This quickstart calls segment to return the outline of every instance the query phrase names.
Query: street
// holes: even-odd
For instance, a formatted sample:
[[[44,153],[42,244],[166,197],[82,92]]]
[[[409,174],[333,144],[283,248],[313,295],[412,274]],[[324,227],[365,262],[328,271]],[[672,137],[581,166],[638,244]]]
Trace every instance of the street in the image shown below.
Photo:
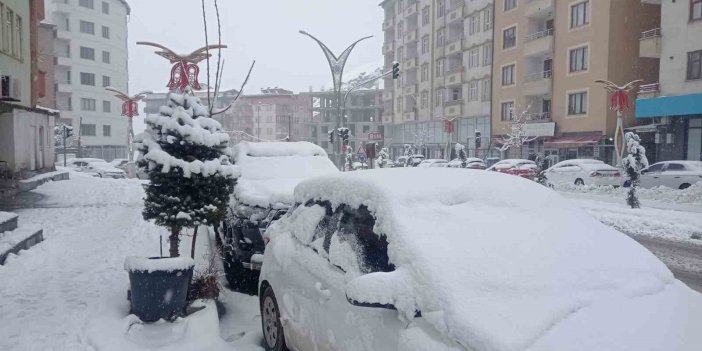
[[[702,245],[654,238],[642,236],[632,236],[635,240],[647,248],[666,264],[669,269],[673,272],[676,278],[682,281],[691,288],[702,293]]]

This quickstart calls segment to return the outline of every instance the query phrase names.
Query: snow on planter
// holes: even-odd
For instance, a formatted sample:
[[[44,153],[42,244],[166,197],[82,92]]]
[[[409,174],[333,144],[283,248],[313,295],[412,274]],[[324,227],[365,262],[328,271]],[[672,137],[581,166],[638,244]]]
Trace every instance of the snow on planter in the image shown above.
[[[182,271],[190,269],[194,267],[194,260],[188,257],[168,257],[153,259],[137,256],[129,256],[125,259],[124,266],[125,270],[134,272],[138,271],[143,272],[149,272],[160,271],[167,272]]]
[[[304,181],[295,190],[295,202],[304,203],[310,200],[329,200],[334,208],[343,203],[354,208],[365,205],[375,218],[374,233],[387,237],[389,260],[396,267],[393,272],[348,276],[346,286],[337,287],[358,302],[395,304],[404,320],[411,320],[417,310],[444,338],[457,341],[468,349],[510,351],[531,349],[542,350],[690,350],[702,344],[702,334],[692,329],[702,325],[702,297],[677,281],[663,263],[647,250],[625,235],[602,224],[552,191],[528,180],[494,172],[428,169],[389,169],[332,174]],[[292,214],[267,231],[272,243],[290,232],[285,224],[293,220]],[[284,251],[273,250],[272,254],[295,255]],[[319,216],[315,211],[309,211],[309,216]]]

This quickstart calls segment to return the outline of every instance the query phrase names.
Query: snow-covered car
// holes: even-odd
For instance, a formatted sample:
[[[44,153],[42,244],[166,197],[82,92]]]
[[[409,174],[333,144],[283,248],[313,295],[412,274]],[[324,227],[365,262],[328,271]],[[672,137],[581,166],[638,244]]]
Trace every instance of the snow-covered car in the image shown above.
[[[225,276],[233,290],[255,294],[261,262],[259,258],[266,246],[261,233],[273,222],[283,215],[293,203],[293,192],[296,185],[304,179],[320,175],[339,172],[322,148],[308,142],[263,142],[259,143],[241,142],[233,148],[233,162],[239,173],[230,202],[227,215],[220,233],[223,245],[223,259]]]
[[[126,168],[129,161],[127,160],[129,159],[117,158],[119,159],[115,159],[109,162],[111,165],[115,167],[126,171]]]
[[[428,167],[445,167],[448,162],[449,161],[447,161],[443,159],[425,159],[418,164],[417,167],[425,168]]]
[[[467,158],[466,161],[466,168],[475,169],[479,169],[483,170],[487,168],[483,160],[479,158]],[[451,168],[462,168],[462,161],[457,158],[452,160],[448,163],[446,167]]]
[[[106,163],[106,161],[102,159],[94,158],[70,158],[66,160],[66,167],[74,171],[83,172],[85,167],[87,167],[89,162],[99,162]]]
[[[620,169],[616,168],[601,161],[593,159],[572,159],[557,163],[545,171],[545,176],[549,185],[573,184],[578,185],[613,186],[621,186],[623,181]]]
[[[523,159],[506,159],[498,162],[486,169],[489,171],[494,171],[518,176],[529,179],[535,179],[539,172],[538,166],[534,161]]]
[[[421,155],[413,155],[411,156],[401,156],[396,159],[395,163],[395,167],[417,167],[425,158],[425,156]]]
[[[270,227],[259,284],[259,297],[265,350],[276,350],[433,350],[568,351],[697,350],[702,343],[702,296],[674,278],[664,264],[634,240],[595,219],[558,194],[531,181],[493,172],[458,172],[446,169],[424,168],[410,171],[405,169],[380,169],[323,176],[300,183],[295,190],[296,207]]]
[[[650,188],[658,186],[664,186],[675,189],[685,189],[698,182],[702,182],[702,161],[666,161],[653,164],[641,172],[640,182],[640,186],[646,188]]]
[[[108,163],[103,161],[103,162],[94,161],[92,162],[88,162],[86,166],[82,168],[82,172],[103,178],[116,178],[114,179],[122,178],[126,178],[126,172],[120,169],[115,167]]]

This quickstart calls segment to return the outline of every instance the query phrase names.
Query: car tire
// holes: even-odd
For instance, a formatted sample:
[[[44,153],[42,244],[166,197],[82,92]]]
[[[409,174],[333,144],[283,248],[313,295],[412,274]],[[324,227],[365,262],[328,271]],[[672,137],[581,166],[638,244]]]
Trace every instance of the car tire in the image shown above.
[[[263,337],[263,345],[266,351],[284,351],[288,350],[285,343],[285,337],[283,327],[280,318],[280,312],[275,295],[271,287],[267,286],[261,295],[260,300],[260,308]]]
[[[688,188],[692,185],[688,183],[684,183],[679,186],[679,190],[683,190]]]
[[[252,295],[256,295],[256,288],[258,281],[258,272],[249,270],[245,268],[231,247],[232,243],[229,242],[224,244],[223,261],[223,266],[226,279],[229,285],[229,289],[236,292]]]
[[[584,183],[583,179],[579,178],[575,180],[574,184],[577,186],[583,186],[584,184]]]

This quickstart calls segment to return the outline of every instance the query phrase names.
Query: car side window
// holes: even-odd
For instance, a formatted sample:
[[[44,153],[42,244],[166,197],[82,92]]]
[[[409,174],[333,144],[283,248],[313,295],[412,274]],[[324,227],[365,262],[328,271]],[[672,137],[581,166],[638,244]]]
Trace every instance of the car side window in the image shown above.
[[[326,209],[326,213],[317,225],[314,232],[311,245],[313,249],[322,255],[328,257],[332,235],[339,229],[339,222],[343,212],[339,210],[333,211],[330,202],[320,202],[318,204]]]
[[[684,171],[685,169],[684,165],[683,164],[673,163],[669,163],[665,170],[666,171]]]
[[[650,166],[647,170],[646,168],[646,173],[655,172],[660,172],[663,168],[664,163],[660,163]]]

